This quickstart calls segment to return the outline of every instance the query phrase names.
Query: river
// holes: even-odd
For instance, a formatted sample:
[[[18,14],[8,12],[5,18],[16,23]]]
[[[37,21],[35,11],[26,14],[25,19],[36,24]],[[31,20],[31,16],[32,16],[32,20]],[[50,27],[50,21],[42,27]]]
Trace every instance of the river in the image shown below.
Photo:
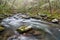
[[[60,36],[59,33],[60,35],[60,30],[59,25],[51,23],[44,21],[31,18],[29,19],[25,19],[21,17],[24,16],[25,18],[25,15],[17,14],[11,17],[6,18],[2,20],[1,25],[5,26],[6,28],[10,28],[11,29],[15,32],[17,28],[18,28],[22,25],[33,26],[31,27],[38,30],[39,29],[40,29],[46,32],[45,39],[43,40],[60,40]],[[31,36],[27,37],[22,35],[18,36],[17,39],[16,39],[13,37],[15,37],[15,35],[10,37],[6,40],[11,40],[12,37],[13,39],[14,40],[36,40],[34,39],[39,40],[34,37],[36,36]],[[18,33],[17,32],[17,34],[18,34]]]

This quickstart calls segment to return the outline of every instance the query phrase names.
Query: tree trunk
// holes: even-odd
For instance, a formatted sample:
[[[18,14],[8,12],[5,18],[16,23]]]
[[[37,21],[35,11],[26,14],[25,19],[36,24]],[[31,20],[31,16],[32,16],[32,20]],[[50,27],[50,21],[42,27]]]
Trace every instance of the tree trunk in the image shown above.
[[[50,1],[51,0],[48,0],[50,12],[52,16],[52,7]]]

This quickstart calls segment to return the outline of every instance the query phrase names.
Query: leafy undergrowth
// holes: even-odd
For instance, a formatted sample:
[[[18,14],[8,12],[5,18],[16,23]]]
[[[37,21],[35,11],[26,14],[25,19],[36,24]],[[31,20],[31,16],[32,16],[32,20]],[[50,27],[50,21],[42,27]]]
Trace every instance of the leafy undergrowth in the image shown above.
[[[47,19],[45,20],[50,21],[55,18],[60,20],[60,14],[58,13],[52,13],[52,14],[48,12],[45,12],[40,14],[46,14],[47,15]]]

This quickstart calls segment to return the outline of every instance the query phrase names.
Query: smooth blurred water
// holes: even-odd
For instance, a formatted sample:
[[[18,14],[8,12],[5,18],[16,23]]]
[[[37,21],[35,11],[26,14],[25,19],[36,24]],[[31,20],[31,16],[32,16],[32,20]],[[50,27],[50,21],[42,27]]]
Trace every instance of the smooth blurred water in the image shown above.
[[[50,25],[47,24],[44,24],[48,22],[42,21],[42,20],[37,20],[37,19],[30,18],[30,19],[23,19],[22,16],[25,16],[26,17],[25,15],[17,14],[11,17],[9,17],[2,20],[1,25],[2,25],[8,28],[11,28],[12,30],[16,31],[17,28],[19,28],[20,26],[22,26],[22,25],[32,26],[32,28],[34,28],[34,29],[40,29],[50,34],[51,36],[46,35],[49,37],[52,37],[53,38],[54,37],[56,40],[59,40],[59,39],[57,39],[57,37],[55,37],[56,34],[55,35],[53,35],[53,32],[49,29],[50,28]],[[19,40],[32,40],[33,39],[33,40],[35,40],[33,36],[32,39],[31,39],[31,37],[24,37],[24,36],[19,36],[19,37],[22,37],[22,39]],[[17,38],[16,40],[18,40]],[[23,38],[25,38],[23,39]],[[54,30],[55,31],[55,30]],[[58,35],[59,36],[59,35]],[[59,38],[60,38],[60,37]],[[15,39],[14,39],[15,40]],[[37,39],[36,40],[37,40]]]

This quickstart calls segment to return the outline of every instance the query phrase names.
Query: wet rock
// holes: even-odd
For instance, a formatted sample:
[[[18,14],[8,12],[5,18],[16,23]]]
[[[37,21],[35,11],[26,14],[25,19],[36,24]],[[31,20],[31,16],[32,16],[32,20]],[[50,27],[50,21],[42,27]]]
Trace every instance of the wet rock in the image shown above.
[[[31,19],[29,18],[31,17],[25,14],[20,13],[13,16],[16,17],[27,19]]]
[[[47,17],[47,15],[46,14],[42,14],[39,16],[43,17]]]
[[[52,19],[52,23],[54,23],[58,24],[59,22],[59,20],[57,19]]]
[[[37,35],[41,35],[42,33],[38,31],[36,31],[32,34]]]
[[[42,14],[40,15],[42,19],[46,20],[47,19],[47,15],[46,14]]]
[[[31,17],[29,18],[38,19],[42,19],[39,17]]]
[[[15,35],[13,36],[8,38],[7,40],[39,40],[34,37],[29,37],[31,36],[28,37],[21,35],[17,37],[17,35]]]

